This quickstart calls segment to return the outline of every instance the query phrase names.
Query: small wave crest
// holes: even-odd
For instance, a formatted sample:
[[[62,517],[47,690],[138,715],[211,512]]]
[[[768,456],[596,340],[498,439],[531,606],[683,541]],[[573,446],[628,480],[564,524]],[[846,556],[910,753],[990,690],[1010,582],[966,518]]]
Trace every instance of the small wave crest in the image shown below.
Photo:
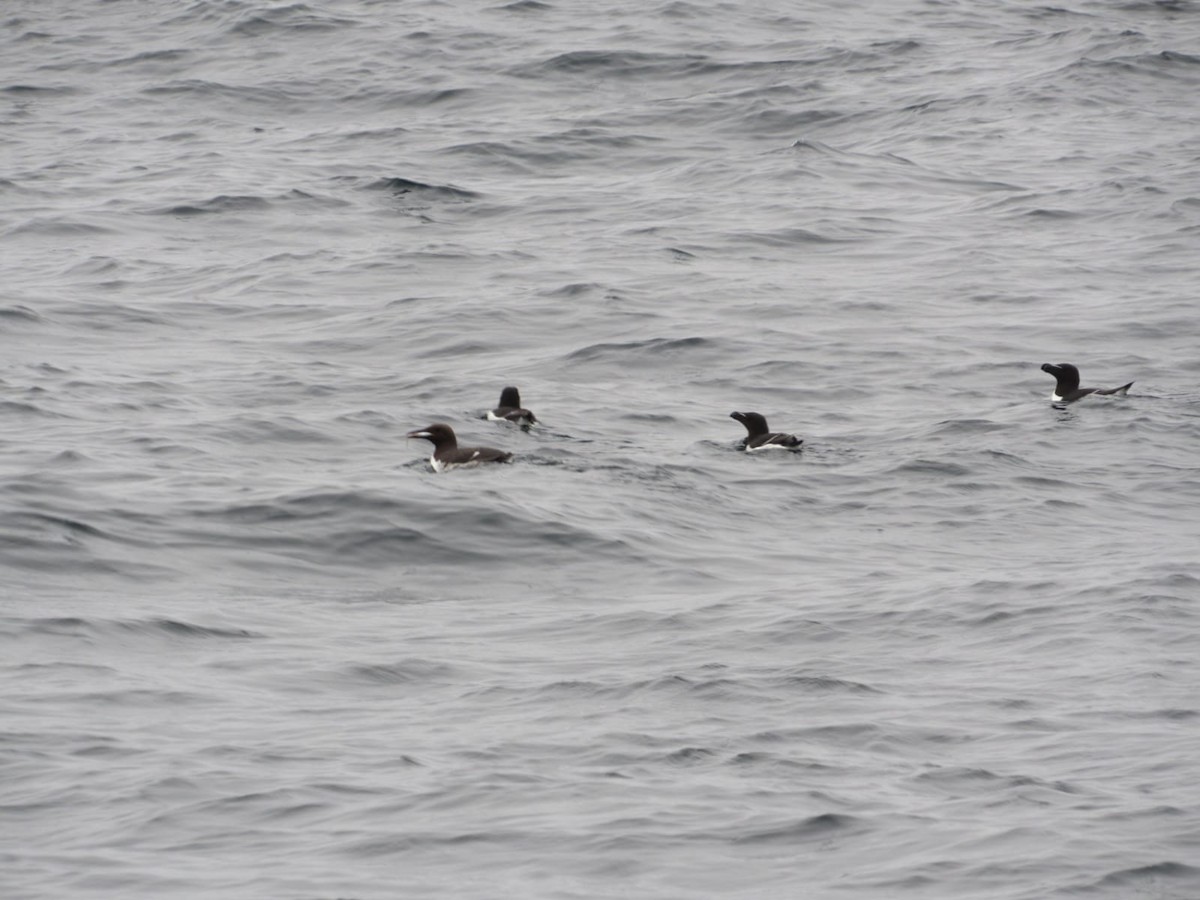
[[[366,190],[383,191],[398,196],[409,196],[430,200],[453,201],[463,202],[478,199],[481,195],[472,191],[448,185],[429,184],[398,176],[374,180],[365,185]]]

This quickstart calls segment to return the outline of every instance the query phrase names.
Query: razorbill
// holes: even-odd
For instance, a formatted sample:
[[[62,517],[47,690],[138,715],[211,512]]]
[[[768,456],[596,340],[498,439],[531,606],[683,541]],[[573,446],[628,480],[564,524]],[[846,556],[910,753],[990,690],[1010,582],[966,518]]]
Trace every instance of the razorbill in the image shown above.
[[[527,429],[538,421],[532,412],[527,409],[522,408],[519,391],[516,387],[508,386],[503,389],[499,401],[498,407],[489,411],[486,418],[493,421],[508,421],[521,427]]]
[[[1056,387],[1051,397],[1053,402],[1073,402],[1091,394],[1125,396],[1133,382],[1112,389],[1080,388],[1080,376],[1077,367],[1071,364],[1063,363],[1056,365],[1046,363],[1041,366],[1041,370],[1054,376],[1057,381]]]
[[[434,451],[429,461],[436,472],[442,472],[452,468],[471,467],[486,463],[508,462],[513,454],[498,449],[485,447],[458,447],[455,433],[448,424],[436,423],[409,433],[405,437],[426,439],[434,444]]]
[[[757,412],[734,412],[729,415],[743,424],[749,433],[742,447],[745,451],[750,452],[772,449],[786,449],[793,450],[800,447],[803,440],[791,434],[770,432],[765,417]]]

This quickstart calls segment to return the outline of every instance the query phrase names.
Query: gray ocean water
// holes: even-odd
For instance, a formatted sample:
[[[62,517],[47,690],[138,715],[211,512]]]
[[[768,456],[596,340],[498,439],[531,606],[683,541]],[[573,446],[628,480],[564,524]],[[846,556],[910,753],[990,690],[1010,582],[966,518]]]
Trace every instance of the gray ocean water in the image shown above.
[[[1200,3],[962,0],[487,2],[184,0],[168,3],[8,0],[0,19],[0,897],[310,900],[412,898],[874,898],[1192,900],[1200,896],[1200,327]],[[511,466],[434,474],[413,428],[449,422],[464,442],[513,450]],[[1043,363],[1074,362],[1097,387],[1135,382],[1129,396],[1055,407]],[[742,454],[733,410],[755,410],[806,440],[802,453]],[[480,418],[510,383],[543,423],[528,433]]]

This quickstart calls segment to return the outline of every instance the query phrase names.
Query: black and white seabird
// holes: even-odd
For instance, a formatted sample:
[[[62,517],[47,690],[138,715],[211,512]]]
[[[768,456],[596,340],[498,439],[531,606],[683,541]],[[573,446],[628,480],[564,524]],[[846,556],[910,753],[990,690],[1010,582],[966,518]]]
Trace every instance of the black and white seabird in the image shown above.
[[[493,421],[508,421],[526,429],[538,421],[532,412],[527,409],[522,408],[519,391],[516,387],[508,386],[503,389],[499,401],[498,407],[489,411],[486,418]]]
[[[493,448],[483,447],[458,447],[455,433],[448,424],[436,423],[409,433],[405,437],[426,439],[434,444],[434,451],[429,461],[436,472],[442,472],[452,468],[476,466],[480,464],[506,462],[511,459],[512,453]]]
[[[1080,388],[1080,376],[1077,367],[1068,363],[1061,363],[1057,365],[1046,363],[1041,366],[1041,370],[1054,376],[1057,381],[1056,387],[1051,397],[1053,402],[1073,402],[1089,395],[1106,395],[1125,396],[1133,382],[1112,389]]]
[[[800,447],[803,440],[791,434],[770,432],[765,417],[757,412],[734,412],[729,415],[743,424],[749,433],[743,445],[744,450],[750,452],[772,449],[786,449],[793,450]]]

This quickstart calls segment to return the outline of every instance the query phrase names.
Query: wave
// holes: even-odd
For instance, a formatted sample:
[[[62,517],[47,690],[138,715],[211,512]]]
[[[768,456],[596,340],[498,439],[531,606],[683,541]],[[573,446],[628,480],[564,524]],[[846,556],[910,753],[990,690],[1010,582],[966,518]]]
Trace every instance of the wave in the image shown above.
[[[218,195],[208,200],[193,204],[185,204],[168,207],[152,211],[152,214],[180,216],[202,215],[264,210],[271,206],[270,201],[263,197],[255,195]]]
[[[367,492],[323,492],[286,496],[245,505],[192,509],[171,525],[164,538],[164,546],[207,548],[238,564],[256,565],[273,558],[279,565],[299,561],[313,567],[370,570],[417,564],[428,565],[485,564],[497,572],[526,569],[547,561],[623,559],[629,561],[640,556],[627,541],[603,536],[584,525],[518,508],[484,507],[460,499],[444,509],[431,501]],[[412,467],[423,471],[425,461],[416,461]]]
[[[229,27],[229,33],[238,37],[253,38],[269,38],[284,37],[290,34],[324,33],[358,27],[362,24],[359,20],[317,12],[313,7],[302,2],[274,7],[258,6]]]
[[[478,99],[480,92],[477,88],[452,87],[454,88],[417,88],[405,90],[370,88],[357,90],[344,96],[340,102],[347,106],[374,110],[415,109],[446,105],[458,100],[468,104]],[[392,129],[396,134],[405,133],[404,129]],[[379,135],[385,135],[389,132],[384,130]]]
[[[189,204],[179,204],[149,211],[149,214],[183,216],[234,213],[250,211],[255,212],[270,209],[276,206],[294,205],[302,208],[307,206],[315,210],[339,208],[349,206],[348,201],[335,197],[321,195],[298,189],[293,189],[270,197],[252,194],[240,195],[218,195],[209,199]],[[277,254],[266,261],[284,258],[297,258],[297,254]]]
[[[163,50],[143,51],[113,60],[107,64],[112,67],[133,66],[162,63],[169,63],[174,67],[185,63],[194,56],[194,51],[179,49],[165,49]]]
[[[442,512],[363,494],[327,494],[285,498],[248,505],[180,510],[170,516],[111,511],[81,518],[26,510],[0,514],[0,560],[11,569],[67,577],[96,574],[143,582],[192,574],[193,567],[230,566],[261,572],[284,569],[326,574],[376,571],[382,567],[481,564],[499,571],[530,566],[546,560],[630,558],[630,546],[623,541],[604,538],[581,526],[516,512],[461,509]]]
[[[364,185],[366,190],[384,191],[397,196],[410,196],[414,198],[448,201],[464,202],[479,199],[480,194],[469,190],[448,185],[440,185],[425,183],[398,176],[373,180]]]
[[[1200,883],[1200,868],[1186,863],[1172,860],[1165,860],[1159,862],[1111,871],[1100,878],[1078,888],[1078,892],[1086,895],[1089,891],[1118,888],[1125,892],[1122,896],[1135,896],[1142,894],[1166,897],[1173,895],[1175,886],[1188,891],[1190,896],[1194,896],[1194,891]]]
[[[725,232],[724,236],[729,243],[736,245],[744,245],[777,248],[789,248],[808,245],[835,244],[853,243],[861,238],[846,233],[839,235],[824,233],[801,227],[791,227],[772,231],[749,231]]]
[[[78,89],[70,87],[26,84],[13,84],[0,88],[0,93],[13,95],[17,97],[26,96],[70,96],[80,93]]]
[[[579,50],[561,53],[535,63],[524,64],[510,68],[508,73],[518,77],[543,78],[549,76],[568,74],[599,75],[622,78],[630,78],[674,76],[685,77],[711,68],[709,57],[695,54],[661,54],[632,51]]]
[[[422,659],[406,659],[402,662],[371,664],[362,663],[351,665],[338,674],[351,684],[364,684],[376,686],[391,686],[403,684],[432,684],[447,683],[459,680],[460,674],[458,667],[445,663]]]
[[[467,157],[489,164],[502,163],[513,169],[531,174],[542,173],[549,166],[559,167],[586,160],[612,160],[614,151],[631,154],[664,142],[662,138],[634,130],[627,131],[597,125],[588,127],[576,127],[557,132],[505,141],[479,141],[456,144],[445,148],[445,152]]]
[[[781,844],[790,845],[799,842],[814,840],[824,841],[836,836],[847,835],[865,830],[866,822],[861,818],[844,814],[832,813],[822,813],[783,824],[761,827],[751,828],[747,834],[734,834],[733,839],[734,844],[765,845]]]
[[[149,97],[170,99],[184,96],[200,100],[227,101],[238,104],[246,103],[266,107],[277,113],[281,107],[289,108],[305,99],[300,86],[297,82],[286,82],[276,86],[243,86],[197,78],[172,81],[144,88],[141,93]]]
[[[137,635],[194,640],[242,640],[261,639],[266,635],[246,629],[206,626],[175,619],[153,617],[144,619],[121,620],[75,617],[57,617],[35,618],[20,623],[21,631],[34,635],[44,635],[81,637],[85,636],[96,637],[120,635]]]
[[[702,337],[681,338],[654,338],[635,341],[592,344],[568,353],[563,359],[568,362],[581,363],[627,361],[632,358],[658,362],[664,362],[681,357],[704,356],[723,349],[723,341]]]
[[[114,234],[114,229],[87,221],[59,216],[37,216],[14,225],[2,237],[31,236],[43,236],[73,238]]]
[[[503,4],[496,8],[503,10],[523,13],[527,12],[531,13],[542,12],[552,9],[552,5],[541,0],[514,0],[514,2]]]

